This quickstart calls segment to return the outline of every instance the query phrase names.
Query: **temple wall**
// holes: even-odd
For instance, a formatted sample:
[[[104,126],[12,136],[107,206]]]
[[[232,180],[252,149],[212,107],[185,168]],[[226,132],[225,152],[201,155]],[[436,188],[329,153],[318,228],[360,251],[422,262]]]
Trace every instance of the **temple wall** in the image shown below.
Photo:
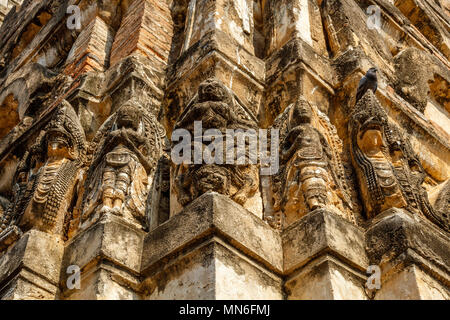
[[[432,0],[67,0],[20,1],[0,0],[0,299],[123,299],[132,300],[193,299],[302,300],[306,299],[361,300],[406,299],[449,299],[450,295],[450,17],[448,1]],[[180,138],[192,139],[192,145],[181,149]],[[228,161],[219,161],[221,153],[234,152]],[[240,146],[238,132],[247,133]],[[267,150],[260,149],[266,137]]]

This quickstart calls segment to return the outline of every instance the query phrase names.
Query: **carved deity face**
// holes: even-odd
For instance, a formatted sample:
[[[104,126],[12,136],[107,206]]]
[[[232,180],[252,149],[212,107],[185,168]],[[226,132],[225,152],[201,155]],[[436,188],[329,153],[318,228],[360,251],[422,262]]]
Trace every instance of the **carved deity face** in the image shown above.
[[[70,146],[66,135],[59,131],[53,131],[48,133],[47,140],[47,153],[48,157],[59,158],[59,159],[64,158],[70,158]]]
[[[227,189],[227,185],[228,181],[226,169],[215,166],[204,166],[195,172],[196,187],[200,194],[205,193],[209,191],[213,191],[224,194]]]
[[[231,102],[231,97],[228,91],[224,85],[219,81],[215,79],[208,79],[200,84],[198,91],[199,98],[199,102],[214,101],[226,101],[230,100]]]
[[[383,146],[384,144],[383,139],[383,135],[380,129],[378,128],[369,128],[371,129],[366,130],[360,135],[360,139],[358,139],[358,144],[361,150],[368,155],[374,155],[382,151]]]
[[[117,124],[119,128],[131,128],[135,130],[137,130],[141,116],[141,112],[138,107],[131,105],[124,105],[118,110],[117,117]]]
[[[292,128],[305,123],[310,123],[312,118],[312,108],[308,105],[310,104],[303,102],[305,101],[300,101],[295,104],[295,105],[293,109],[291,122],[291,126]]]

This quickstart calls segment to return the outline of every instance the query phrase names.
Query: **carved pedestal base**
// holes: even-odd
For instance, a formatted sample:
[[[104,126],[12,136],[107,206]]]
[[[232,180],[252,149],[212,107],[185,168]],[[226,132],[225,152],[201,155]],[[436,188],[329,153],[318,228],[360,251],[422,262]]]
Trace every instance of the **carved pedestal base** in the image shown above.
[[[144,232],[140,230],[116,216],[110,214],[106,214],[92,226],[76,235],[66,246],[60,283],[61,287],[61,299],[94,300],[134,300],[139,299],[137,291],[140,262]],[[72,274],[65,273],[69,266],[77,266],[81,269],[80,280],[80,289],[71,289],[67,287],[67,280]]]
[[[365,273],[368,263],[364,248],[364,235],[363,231],[334,213],[319,209],[308,214],[293,224],[282,233],[284,264],[284,272],[286,276],[286,290],[288,299],[301,300],[319,300],[354,299],[361,300],[368,299],[365,293],[364,286],[367,279]]]
[[[280,276],[282,265],[281,243],[279,234],[254,215],[223,195],[209,192],[196,199],[181,212],[149,233],[145,239],[142,266],[142,275],[146,278],[142,286],[144,298],[153,300],[166,299],[282,299],[282,280]]]
[[[448,266],[450,259],[450,240],[447,234],[427,221],[400,209],[391,209],[376,217],[366,234],[366,242],[368,255],[372,264],[378,264],[381,269],[381,287],[374,297],[378,300],[391,299],[437,300],[450,299],[450,270]]]
[[[31,230],[25,234],[0,257],[0,299],[9,300],[52,300],[57,298],[58,292],[58,283],[60,271],[64,248],[64,244],[58,237],[35,230]]]

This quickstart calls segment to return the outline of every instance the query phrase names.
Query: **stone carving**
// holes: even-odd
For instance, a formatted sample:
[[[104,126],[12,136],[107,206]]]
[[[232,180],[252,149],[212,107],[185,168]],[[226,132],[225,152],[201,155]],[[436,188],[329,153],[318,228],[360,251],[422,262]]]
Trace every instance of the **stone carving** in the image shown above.
[[[226,86],[219,80],[212,78],[200,83],[198,90],[198,94],[183,112],[175,125],[175,129],[182,128],[194,133],[194,121],[202,121],[202,127],[205,129],[218,129],[222,131],[229,129],[245,129],[256,128],[256,123],[238,106],[234,96]]]
[[[22,231],[34,229],[62,236],[66,236],[70,214],[70,207],[77,195],[76,188],[78,181],[78,174],[83,164],[86,150],[86,143],[84,133],[75,112],[69,103],[64,100],[55,115],[38,137],[35,144],[27,151],[18,165],[14,178],[14,196],[11,204],[2,219],[0,229],[2,233],[7,234],[14,228],[20,227]]]
[[[395,63],[396,77],[395,85],[397,93],[407,100],[416,108],[423,113],[427,104],[427,99],[430,91],[430,87],[428,83],[431,79],[431,70],[426,53],[416,48],[407,48],[396,56],[394,60]]]
[[[322,208],[329,208],[341,214],[347,219],[355,221],[351,212],[352,204],[344,175],[344,170],[339,156],[330,146],[327,138],[315,126],[320,127],[325,132],[331,128],[331,124],[324,126],[319,116],[320,111],[313,107],[301,97],[296,103],[288,107],[275,121],[274,127],[280,129],[280,172],[272,178],[275,217],[271,224],[277,227],[289,224],[309,212]],[[335,132],[328,132],[328,136],[337,136]],[[336,142],[331,139],[332,144]]]
[[[226,146],[223,151],[224,159],[223,164],[212,163],[190,164],[178,164],[173,171],[174,183],[174,190],[177,196],[178,203],[184,206],[208,191],[214,191],[228,196],[245,207],[258,190],[259,181],[258,176],[258,169],[256,165],[249,164],[249,148],[245,149],[245,164],[225,164]],[[201,121],[203,133],[209,129],[217,129],[224,142],[228,139],[226,129],[238,129],[247,130],[256,128],[256,122],[251,118],[250,113],[239,104],[233,94],[219,80],[212,78],[201,83],[198,90],[198,94],[186,108],[175,125],[175,129],[185,129],[194,137],[194,121]],[[201,151],[208,145],[203,141]],[[260,210],[253,207],[256,211]]]
[[[362,196],[365,206],[367,214],[367,218],[371,218],[380,212],[392,207],[402,208],[407,206],[407,204],[394,173],[394,169],[390,160],[389,151],[386,140],[386,133],[390,136],[390,128],[388,123],[387,116],[377,104],[372,96],[367,93],[357,105],[349,123],[349,127],[350,135],[352,140],[351,144],[352,158],[355,165],[359,181]]]
[[[434,208],[437,215],[441,217],[437,218],[445,225],[447,230],[449,230],[450,228],[450,179],[449,182],[448,180],[439,194],[437,199],[436,200]]]
[[[366,215],[369,219],[390,208],[404,208],[410,211],[424,215],[433,222],[448,230],[448,225],[430,205],[426,191],[422,186],[425,176],[423,167],[414,152],[409,142],[395,125],[389,121],[386,113],[372,93],[368,91],[358,103],[350,116],[349,129],[351,140],[351,148],[352,160],[356,169],[361,193],[366,211]]]
[[[254,173],[251,169],[239,166],[237,169],[234,165],[218,165],[212,164],[208,165],[194,165],[188,166],[185,170],[175,171],[178,175],[176,182],[176,187],[180,197],[179,200],[182,205],[185,205],[201,195],[209,191],[217,192],[229,196],[239,204],[244,205],[248,198],[254,195],[258,188],[255,177],[251,177]]]
[[[149,113],[145,107],[136,100],[130,100],[120,107],[102,126],[92,142],[90,149],[93,159],[85,183],[85,191],[82,203],[82,214],[81,218],[82,224],[93,217],[109,212],[124,217],[128,220],[141,226],[145,225],[145,205],[149,187],[158,160],[162,153],[165,133],[163,129],[154,116]]]

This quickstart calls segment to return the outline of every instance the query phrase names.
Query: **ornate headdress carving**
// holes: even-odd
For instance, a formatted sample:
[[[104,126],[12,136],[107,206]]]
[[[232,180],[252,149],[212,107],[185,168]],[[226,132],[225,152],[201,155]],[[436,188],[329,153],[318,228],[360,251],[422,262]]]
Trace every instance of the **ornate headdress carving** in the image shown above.
[[[78,117],[72,107],[67,101],[63,100],[60,107],[56,112],[52,120],[48,124],[45,129],[46,132],[43,140],[44,146],[43,150],[46,150],[46,145],[48,142],[48,137],[54,136],[58,139],[64,139],[68,145],[70,154],[73,159],[78,159],[79,161],[83,161],[86,153],[86,140],[85,135]]]

